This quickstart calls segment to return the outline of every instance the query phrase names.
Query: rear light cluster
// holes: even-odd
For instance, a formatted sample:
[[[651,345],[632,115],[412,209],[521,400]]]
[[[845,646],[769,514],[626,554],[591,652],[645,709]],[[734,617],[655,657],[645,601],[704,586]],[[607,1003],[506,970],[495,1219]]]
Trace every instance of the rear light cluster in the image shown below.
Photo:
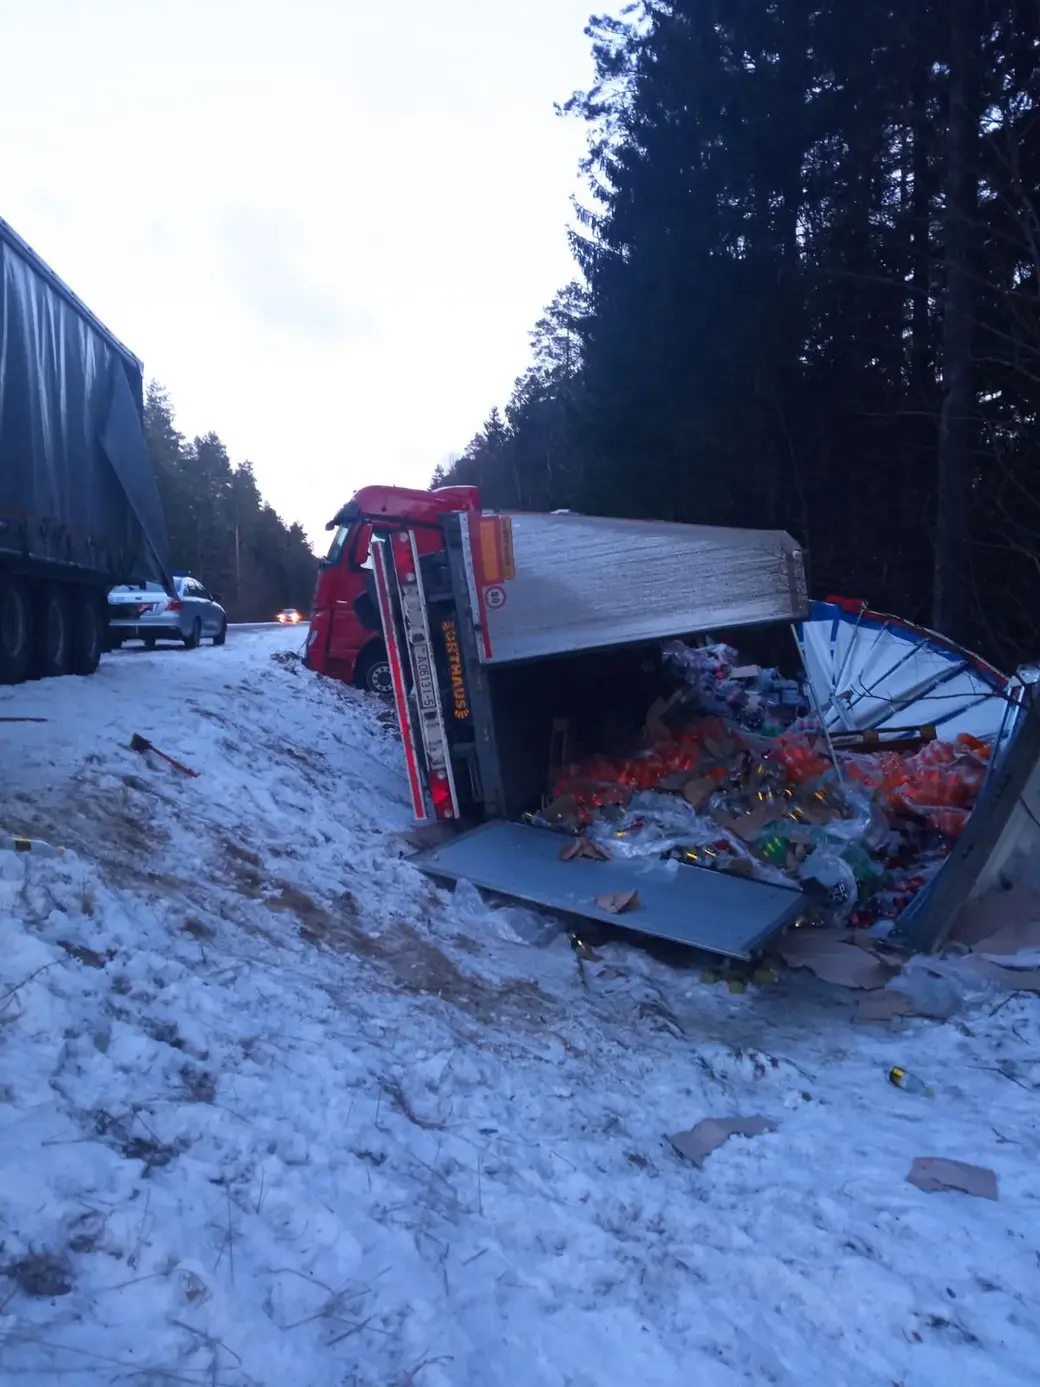
[[[183,605],[181,601],[176,599],[169,602],[167,609],[168,611],[175,612],[182,610]]]
[[[435,771],[430,779],[430,791],[437,820],[451,819],[455,818],[450,784],[445,771]]]

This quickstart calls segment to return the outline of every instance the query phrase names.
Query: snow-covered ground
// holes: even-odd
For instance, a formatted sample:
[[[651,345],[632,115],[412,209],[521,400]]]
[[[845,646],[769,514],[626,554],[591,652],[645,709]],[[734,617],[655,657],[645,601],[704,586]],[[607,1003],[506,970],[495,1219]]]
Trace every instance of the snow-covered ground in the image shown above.
[[[909,1021],[898,1034],[854,1026],[850,996],[797,975],[738,995],[617,944],[580,968],[567,940],[533,915],[437,890],[409,866],[400,836],[410,820],[394,731],[380,705],[309,675],[285,656],[300,643],[299,631],[233,632],[226,649],[120,653],[94,677],[0,690],[0,716],[41,715],[45,724],[0,724],[0,827],[69,848],[63,859],[0,851],[0,1375],[37,1384],[170,1383],[320,1387],[730,1387],[740,1384],[852,1387],[1010,1387],[1035,1381],[1040,1345],[1039,1027],[1036,999],[983,997],[949,1024]],[[993,1168],[1001,1182],[999,1202],[918,1190],[904,1180],[915,1156],[946,1155]],[[770,1116],[776,1133],[728,1142],[699,1169],[680,1160],[664,1137],[707,1116]],[[135,731],[201,773],[196,780],[128,748]],[[896,1063],[936,1084],[935,1098],[912,1097],[885,1082]]]

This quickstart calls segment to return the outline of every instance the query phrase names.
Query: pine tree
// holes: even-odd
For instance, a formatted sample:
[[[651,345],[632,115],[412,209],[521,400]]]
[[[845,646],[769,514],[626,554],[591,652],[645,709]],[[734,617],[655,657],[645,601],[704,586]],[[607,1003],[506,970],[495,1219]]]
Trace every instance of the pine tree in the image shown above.
[[[1007,664],[1034,650],[1040,583],[1040,318],[1040,84],[1035,7],[1025,0],[956,0],[904,6],[885,0],[641,0],[616,17],[590,21],[597,80],[563,108],[587,123],[589,195],[572,242],[580,280],[559,295],[537,326],[531,368],[516,384],[503,420],[496,412],[444,476],[479,483],[489,505],[555,506],[688,521],[786,528],[806,544],[815,591],[842,591],[919,620],[931,619]]]
[[[313,594],[317,565],[303,529],[296,523],[287,527],[262,497],[249,461],[234,466],[220,437],[212,431],[187,443],[175,426],[173,409],[164,389],[153,381],[148,388],[145,407],[145,434],[164,505],[174,570],[191,572],[219,595],[232,620],[264,620],[288,605],[307,611]]]

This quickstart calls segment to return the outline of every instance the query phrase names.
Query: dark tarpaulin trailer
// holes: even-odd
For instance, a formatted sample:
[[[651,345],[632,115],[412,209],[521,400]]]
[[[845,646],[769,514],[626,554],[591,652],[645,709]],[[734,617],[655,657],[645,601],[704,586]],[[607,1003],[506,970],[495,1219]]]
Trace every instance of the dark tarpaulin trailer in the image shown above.
[[[112,585],[131,579],[169,581],[169,555],[163,512],[143,433],[143,365],[100,321],[8,225],[0,219],[0,575],[16,566],[25,576]]]

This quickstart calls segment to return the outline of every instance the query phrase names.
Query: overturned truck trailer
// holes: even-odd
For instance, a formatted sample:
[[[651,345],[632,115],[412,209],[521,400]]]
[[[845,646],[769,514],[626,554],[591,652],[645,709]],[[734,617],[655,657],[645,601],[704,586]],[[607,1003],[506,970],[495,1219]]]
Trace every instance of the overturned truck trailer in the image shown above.
[[[617,924],[616,903],[638,893],[639,911],[626,914],[622,923],[643,934],[745,958],[799,914],[804,902],[799,889],[661,861],[561,859],[561,834],[523,819],[545,805],[555,740],[568,728],[587,740],[570,755],[637,732],[660,687],[661,642],[720,629],[787,627],[809,612],[800,546],[786,534],[556,514],[470,514],[445,516],[442,549],[424,555],[409,530],[375,535],[372,548],[376,590],[386,641],[416,818],[457,823],[463,831],[418,860],[423,870],[566,913]]]
[[[384,629],[415,815],[455,829],[415,860],[422,870],[547,908],[738,959],[750,959],[785,926],[820,918],[820,859],[848,880],[828,885],[825,898],[845,900],[841,920],[864,923],[848,910],[861,897],[887,898],[884,927],[911,947],[922,948],[947,934],[957,893],[972,888],[994,796],[1006,807],[1025,687],[933,633],[851,603],[808,603],[801,551],[787,534],[670,525],[568,515],[472,514],[446,516],[439,549],[398,525],[376,534],[371,548],[374,588]],[[762,781],[762,808],[729,820],[730,858],[712,849],[670,851],[654,824],[648,847],[638,845],[645,797],[599,798],[583,826],[552,817],[554,770],[611,746],[638,747],[622,764],[629,788],[652,786],[650,813],[659,812],[664,788],[687,828],[719,837],[728,813],[725,794],[702,800],[712,773],[731,789],[738,778],[719,770],[725,729],[705,735],[657,728],[670,743],[664,765],[646,711],[663,703],[662,643],[680,642],[664,659],[692,654],[699,667],[718,659],[704,633],[768,645],[779,634],[792,654],[792,627],[805,665],[804,710],[781,736],[776,727],[731,739],[751,777],[786,757],[778,800]],[[881,803],[929,860],[902,872],[905,886],[875,880],[880,843],[894,863],[908,848],[879,809]],[[592,755],[600,779],[618,769],[618,760]],[[770,827],[778,803],[792,842]],[[976,813],[960,792],[982,793]],[[746,782],[742,814],[757,787]]]
[[[89,674],[95,669],[106,642],[108,589],[124,582],[153,579],[169,586],[166,533],[160,501],[143,434],[142,365],[6,223],[0,220],[0,683],[17,683],[31,675]]]

